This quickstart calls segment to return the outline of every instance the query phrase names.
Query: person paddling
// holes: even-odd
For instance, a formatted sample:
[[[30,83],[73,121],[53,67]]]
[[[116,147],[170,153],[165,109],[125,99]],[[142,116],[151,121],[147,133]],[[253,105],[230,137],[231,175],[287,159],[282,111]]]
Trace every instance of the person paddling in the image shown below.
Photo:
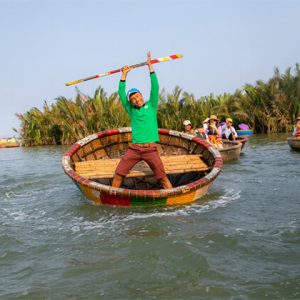
[[[151,57],[150,50],[147,54],[147,62],[150,74],[151,86],[150,99],[146,103],[143,96],[139,90],[135,88],[130,89],[126,94],[126,80],[128,72],[134,68],[125,65],[122,69],[122,74],[118,91],[121,102],[126,111],[129,115],[132,129],[132,143],[125,154],[122,158],[116,169],[112,184],[113,187],[120,187],[124,178],[135,164],[142,160],[146,162],[152,170],[157,180],[160,181],[165,189],[171,189],[172,185],[165,172],[164,167],[159,155],[156,143],[159,139],[157,117],[157,111],[159,95],[159,83],[155,72],[151,63]]]

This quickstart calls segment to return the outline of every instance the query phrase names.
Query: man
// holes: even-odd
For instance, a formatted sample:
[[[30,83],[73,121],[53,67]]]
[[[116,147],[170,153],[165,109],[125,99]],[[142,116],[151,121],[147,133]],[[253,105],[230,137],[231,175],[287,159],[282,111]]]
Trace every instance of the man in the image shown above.
[[[124,66],[122,69],[122,75],[120,80],[118,93],[123,106],[130,117],[132,132],[132,143],[118,165],[116,169],[112,184],[113,187],[120,187],[124,178],[135,164],[142,160],[144,160],[151,168],[155,176],[162,184],[165,189],[173,188],[166,174],[155,143],[159,141],[157,118],[157,110],[159,95],[159,84],[151,63],[151,56],[150,51],[147,54],[147,62],[150,73],[151,87],[150,97],[149,101],[145,103],[143,96],[138,89],[134,88],[129,90],[126,96],[126,80],[128,72],[132,70],[132,67],[128,66]]]
[[[232,140],[234,141],[238,136],[235,129],[232,125],[233,122],[231,118],[226,118],[226,125],[225,123],[222,127],[221,125],[222,135],[222,137],[223,139]]]

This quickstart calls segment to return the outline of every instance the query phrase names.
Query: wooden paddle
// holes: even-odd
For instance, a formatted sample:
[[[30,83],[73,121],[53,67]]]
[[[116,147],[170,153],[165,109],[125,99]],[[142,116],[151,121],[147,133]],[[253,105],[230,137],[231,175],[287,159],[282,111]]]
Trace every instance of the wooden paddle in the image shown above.
[[[98,78],[116,73],[121,72],[121,69],[117,69],[108,72],[95,75],[80,79],[68,82],[64,85],[68,86],[72,85],[86,81],[93,79]],[[151,64],[159,63],[161,62],[168,61],[180,58],[183,56],[180,54],[175,54],[169,56],[158,58],[151,60]],[[149,63],[147,62],[143,62],[138,64],[132,65],[129,67],[135,68],[147,65]]]

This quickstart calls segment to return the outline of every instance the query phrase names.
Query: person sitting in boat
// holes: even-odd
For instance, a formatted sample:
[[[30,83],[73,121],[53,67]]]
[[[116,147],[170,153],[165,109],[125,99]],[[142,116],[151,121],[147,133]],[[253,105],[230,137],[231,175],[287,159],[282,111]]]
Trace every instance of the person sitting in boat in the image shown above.
[[[209,120],[207,133],[210,143],[218,149],[218,150],[223,149],[223,145],[221,136],[221,132],[217,126],[219,120],[216,115],[211,115]]]
[[[208,128],[208,126],[209,118],[206,118],[203,122],[203,127],[205,132],[207,132]]]
[[[300,118],[299,116],[296,120],[296,124],[294,128],[293,136],[295,136],[295,137],[300,139]]]
[[[200,139],[205,140],[208,142],[209,142],[208,136],[205,131],[204,126],[203,124],[198,124],[196,127],[195,132],[195,136],[199,137]]]
[[[135,88],[130,89],[126,96],[126,80],[128,72],[134,68],[125,65],[122,69],[122,73],[118,91],[121,102],[126,111],[129,115],[132,128],[132,143],[125,154],[122,158],[117,167],[115,173],[112,183],[112,187],[120,187],[124,178],[135,164],[142,160],[146,162],[152,170],[155,176],[162,184],[165,189],[171,189],[172,185],[167,176],[162,162],[159,155],[156,143],[159,139],[157,117],[157,111],[159,95],[159,86],[156,74],[151,63],[151,56],[150,51],[147,54],[147,61],[150,74],[151,87],[150,98],[148,102],[145,102],[143,96],[139,90]]]
[[[184,133],[185,133],[189,134],[194,135],[194,129],[192,128],[192,124],[190,120],[185,120],[183,121]]]
[[[226,118],[226,123],[224,125],[220,126],[222,139],[232,140],[234,141],[238,136],[236,131],[234,127],[232,126],[233,122],[231,118]]]

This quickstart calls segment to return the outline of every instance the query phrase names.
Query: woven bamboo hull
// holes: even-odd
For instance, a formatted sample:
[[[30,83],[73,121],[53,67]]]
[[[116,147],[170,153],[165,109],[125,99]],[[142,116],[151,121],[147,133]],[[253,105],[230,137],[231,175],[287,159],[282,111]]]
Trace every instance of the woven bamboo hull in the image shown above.
[[[109,192],[100,191],[83,185],[78,183],[78,187],[88,200],[90,200],[93,204],[102,205],[110,205],[126,207],[135,206],[143,206],[174,205],[187,204],[195,201],[205,195],[208,191],[212,183],[210,183],[194,191],[190,191],[178,196],[160,195],[156,198],[152,197],[144,197],[141,191],[137,191],[135,196],[133,192],[132,195],[124,196],[113,195]]]
[[[2,144],[1,146],[0,144],[0,148],[12,148],[19,147],[19,144]]]
[[[224,162],[227,161],[238,160],[240,157],[242,147],[242,143],[238,142],[232,141],[223,140],[223,149],[219,151]]]
[[[300,139],[298,138],[291,137],[287,138],[287,141],[291,149],[296,151],[300,151]]]
[[[73,145],[64,155],[62,159],[62,163],[64,171],[74,182],[85,196],[93,203],[99,205],[103,204],[126,207],[131,206],[173,205],[191,203],[206,194],[213,182],[220,173],[222,165],[222,159],[220,153],[213,148],[210,144],[195,137],[182,133],[165,129],[159,129],[160,140],[159,145],[161,148],[160,155],[178,155],[199,154],[209,167],[209,171],[197,175],[196,179],[170,189],[144,189],[114,188],[109,184],[105,184],[96,180],[91,180],[79,175],[74,168],[75,162],[81,161],[100,160],[106,158],[117,158],[122,156],[126,151],[131,140],[131,128],[119,128],[105,131],[89,136]]]
[[[238,142],[242,144],[241,148],[241,152],[242,151],[245,145],[249,139],[248,137],[244,137],[240,136],[236,138],[235,141],[236,142]],[[228,140],[224,139],[222,140],[224,144],[224,141],[230,141]]]

